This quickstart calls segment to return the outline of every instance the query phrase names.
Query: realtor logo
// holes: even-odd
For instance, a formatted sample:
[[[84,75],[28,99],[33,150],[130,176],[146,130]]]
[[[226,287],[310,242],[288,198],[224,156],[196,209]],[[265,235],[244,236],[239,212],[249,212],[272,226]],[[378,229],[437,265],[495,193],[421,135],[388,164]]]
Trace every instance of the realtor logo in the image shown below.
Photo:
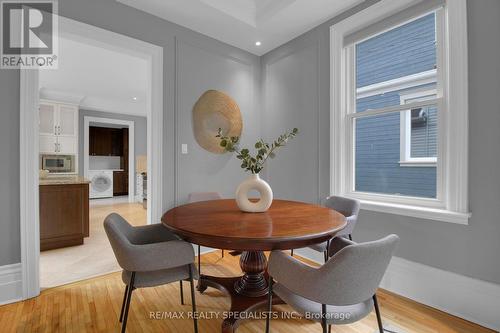
[[[35,0],[27,1],[20,0],[16,1],[8,0],[2,0],[1,2],[1,55],[0,68],[34,68],[38,69],[43,68],[57,68],[57,14],[55,11],[57,7],[57,2],[53,1],[39,1]]]

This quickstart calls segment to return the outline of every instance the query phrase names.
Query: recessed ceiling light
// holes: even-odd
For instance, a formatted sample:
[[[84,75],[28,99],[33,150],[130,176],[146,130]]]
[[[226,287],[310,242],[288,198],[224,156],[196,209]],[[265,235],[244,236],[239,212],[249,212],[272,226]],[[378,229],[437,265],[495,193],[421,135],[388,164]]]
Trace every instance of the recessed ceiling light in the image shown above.
[[[137,99],[137,97],[132,97],[132,98],[135,102]]]
[[[255,44],[256,46],[260,46],[261,44],[261,42],[260,41],[256,41]]]

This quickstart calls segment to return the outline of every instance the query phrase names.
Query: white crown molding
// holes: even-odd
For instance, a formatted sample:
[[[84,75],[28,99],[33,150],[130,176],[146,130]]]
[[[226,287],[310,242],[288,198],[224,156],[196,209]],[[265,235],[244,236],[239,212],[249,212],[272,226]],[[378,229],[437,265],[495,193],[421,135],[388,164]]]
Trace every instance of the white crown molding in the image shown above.
[[[57,90],[51,89],[44,87],[40,87],[40,99],[56,101],[70,104],[79,105],[85,97],[84,95],[80,94],[71,93]]]
[[[129,100],[131,101],[115,98],[106,98],[73,93],[41,87],[40,90],[40,99],[54,101],[76,105],[81,109],[94,111],[115,113],[146,117],[147,115],[147,107],[144,95],[140,96],[138,101]]]
[[[344,12],[359,5],[363,7],[364,0],[266,0],[194,0],[190,1],[180,0],[115,0],[121,3],[182,26],[259,56],[263,55]],[[261,42],[260,46],[255,45],[256,40]]]

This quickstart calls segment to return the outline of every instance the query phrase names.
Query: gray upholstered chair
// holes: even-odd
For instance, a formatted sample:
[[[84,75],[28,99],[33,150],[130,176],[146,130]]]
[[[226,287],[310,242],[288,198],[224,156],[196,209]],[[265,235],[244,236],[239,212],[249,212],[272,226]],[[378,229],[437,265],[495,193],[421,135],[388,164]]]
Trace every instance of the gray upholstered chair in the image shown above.
[[[396,245],[399,239],[397,235],[391,235],[376,241],[357,244],[343,237],[333,238],[329,251],[334,254],[323,266],[316,268],[308,265],[280,251],[273,251],[270,256],[268,265],[269,281],[268,310],[271,315],[273,293],[279,296],[282,300],[308,319],[321,322],[324,333],[331,330],[331,325],[350,324],[363,318],[375,308],[380,333],[384,332],[376,295],[376,291],[392,257]],[[268,315],[266,325],[266,333],[270,328],[270,320]],[[275,279],[277,283],[273,285]]]
[[[124,218],[114,213],[105,218],[104,227],[116,258],[123,270],[122,279],[126,286],[120,316],[120,322],[122,322],[122,332],[125,332],[132,293],[135,288],[159,286],[180,280],[182,305],[183,301],[182,280],[189,280],[191,284],[192,313],[196,313],[193,279],[199,277],[194,264],[194,251],[191,244],[181,240],[174,234],[160,224],[135,227],[130,225]],[[193,316],[194,324],[194,331],[198,333],[196,316]]]
[[[337,196],[329,196],[325,202],[325,206],[329,208],[339,212],[345,216],[347,222],[347,226],[336,235],[336,237],[347,237],[352,241],[352,233],[356,224],[360,208],[360,203],[358,200]],[[331,240],[321,243],[312,245],[309,248],[323,253],[325,263],[328,259],[328,252],[329,244]],[[293,249],[292,254],[293,256]]]
[[[203,201],[217,200],[222,199],[221,195],[217,192],[193,192],[188,195],[188,202],[191,203]],[[201,250],[201,246],[197,244],[198,256],[198,270],[201,275],[201,256],[200,254]],[[224,249],[222,249],[222,253],[221,255],[223,259],[224,257]]]

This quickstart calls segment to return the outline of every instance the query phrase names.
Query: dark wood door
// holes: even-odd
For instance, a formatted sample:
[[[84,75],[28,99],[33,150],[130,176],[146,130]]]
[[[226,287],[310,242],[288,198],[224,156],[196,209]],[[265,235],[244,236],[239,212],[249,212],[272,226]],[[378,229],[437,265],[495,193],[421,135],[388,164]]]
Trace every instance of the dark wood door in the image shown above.
[[[97,127],[89,127],[89,154],[93,156],[111,156],[112,152],[112,143],[111,132],[109,128]]]
[[[124,171],[117,171],[113,172],[113,195],[117,196],[118,195],[128,195],[128,172]]]
[[[122,162],[121,160],[122,165],[122,169],[123,169],[128,172],[128,168],[129,150],[129,132],[128,128],[124,128],[122,131]]]
[[[92,156],[123,156],[124,152],[124,138],[123,129],[110,128],[100,127],[89,127],[89,154]]]
[[[96,127],[91,127],[93,126],[89,127],[89,155],[94,156],[96,155],[96,144],[98,137],[98,128]]]
[[[123,156],[123,130],[121,129],[111,129],[111,136],[110,134],[111,140],[111,153],[110,151],[111,156]]]

